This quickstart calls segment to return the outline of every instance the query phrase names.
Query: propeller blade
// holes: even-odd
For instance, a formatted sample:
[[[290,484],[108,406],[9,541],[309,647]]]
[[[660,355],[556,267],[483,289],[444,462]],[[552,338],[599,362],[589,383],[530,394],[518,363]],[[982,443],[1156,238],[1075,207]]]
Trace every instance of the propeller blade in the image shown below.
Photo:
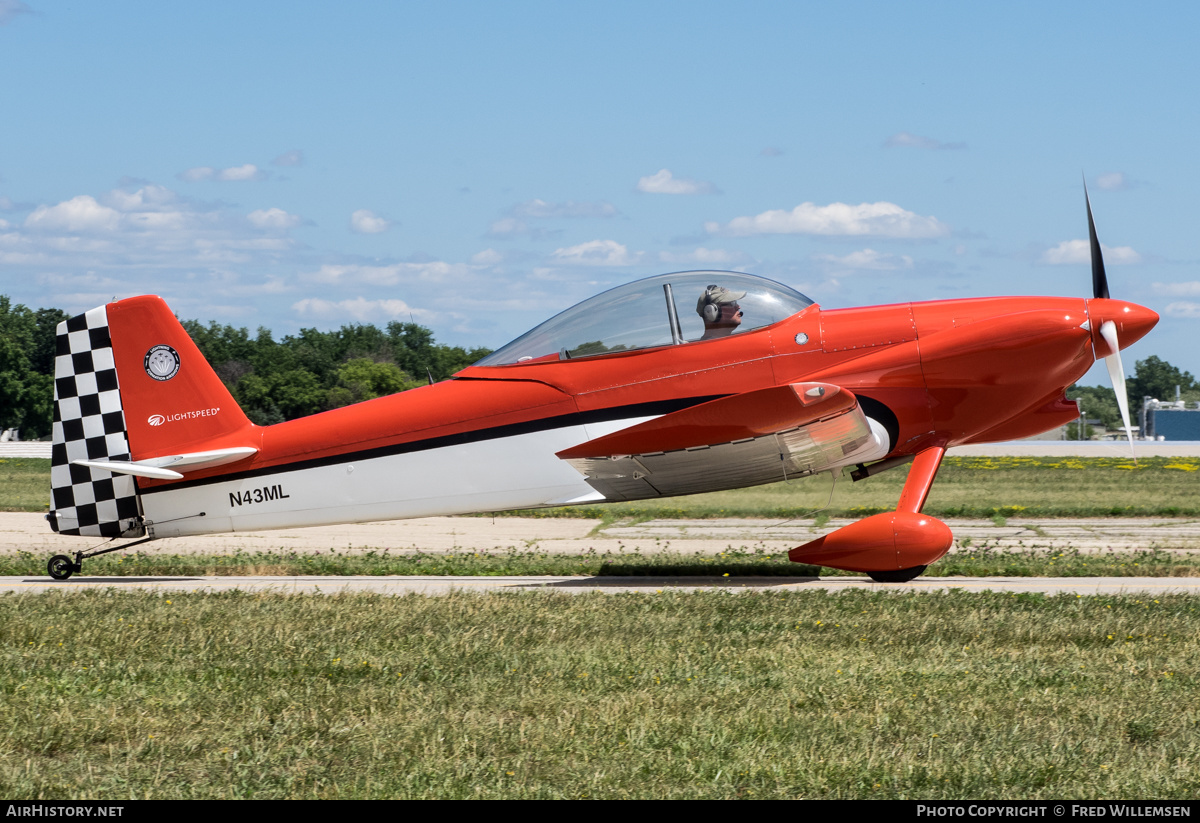
[[[1106,299],[1110,297],[1100,244],[1098,240],[1088,196],[1085,183],[1085,198],[1089,228],[1090,252],[1094,297]]]
[[[1136,465],[1136,454],[1134,448],[1126,387],[1119,347],[1117,330],[1114,322],[1109,320],[1103,322],[1100,328],[1100,334],[1113,350],[1113,353],[1104,358],[1114,390],[1133,457]]]

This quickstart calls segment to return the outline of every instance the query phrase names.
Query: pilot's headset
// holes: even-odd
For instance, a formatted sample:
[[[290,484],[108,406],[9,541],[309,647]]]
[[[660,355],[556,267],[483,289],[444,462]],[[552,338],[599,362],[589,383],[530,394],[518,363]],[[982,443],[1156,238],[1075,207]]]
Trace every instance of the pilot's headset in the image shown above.
[[[734,293],[718,285],[709,285],[698,301],[697,311],[706,323],[714,323],[720,320],[722,305],[733,303],[745,295],[746,292]]]

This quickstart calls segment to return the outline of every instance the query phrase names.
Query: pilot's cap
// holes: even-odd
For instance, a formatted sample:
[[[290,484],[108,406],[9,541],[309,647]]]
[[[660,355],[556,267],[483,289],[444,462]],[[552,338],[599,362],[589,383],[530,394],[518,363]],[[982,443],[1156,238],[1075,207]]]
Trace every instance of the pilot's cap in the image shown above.
[[[710,305],[719,308],[721,304],[733,303],[745,296],[746,292],[733,292],[723,287],[716,285],[709,285],[698,300],[696,312],[702,317],[706,317],[705,308]]]

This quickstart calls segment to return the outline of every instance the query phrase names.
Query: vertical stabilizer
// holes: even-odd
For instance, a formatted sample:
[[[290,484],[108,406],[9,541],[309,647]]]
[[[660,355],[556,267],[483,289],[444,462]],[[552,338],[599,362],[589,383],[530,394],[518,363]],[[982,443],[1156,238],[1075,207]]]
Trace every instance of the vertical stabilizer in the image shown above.
[[[111,537],[132,537],[144,534],[137,484],[168,481],[146,478],[159,476],[145,471],[140,480],[118,469],[108,470],[102,464],[150,461],[168,456],[220,451],[253,453],[257,432],[161,297],[142,296],[107,304],[61,323],[57,328],[52,463],[52,503],[48,519],[55,531],[65,534]]]
[[[133,461],[179,453],[251,445],[253,426],[161,297],[143,295],[107,305],[116,366]]]

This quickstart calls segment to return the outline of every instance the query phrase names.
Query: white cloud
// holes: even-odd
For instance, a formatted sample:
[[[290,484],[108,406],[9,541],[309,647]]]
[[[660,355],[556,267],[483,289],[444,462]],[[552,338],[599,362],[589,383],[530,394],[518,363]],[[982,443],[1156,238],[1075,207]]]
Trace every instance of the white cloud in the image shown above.
[[[142,243],[166,242],[169,237],[183,231],[201,229],[214,222],[215,214],[200,212],[181,200],[170,190],[154,184],[148,184],[137,189],[115,189],[101,196],[101,202],[89,195],[81,195],[52,206],[43,205],[36,208],[25,220],[25,228],[40,235],[58,234],[63,235],[51,244],[61,250],[70,247],[77,251],[84,249],[79,238],[66,235],[112,235],[110,242],[121,242],[117,234],[140,233]],[[153,232],[155,239],[147,241],[145,235]],[[100,250],[94,244],[90,250]]]
[[[33,208],[33,204],[13,201],[8,196],[0,196],[0,212],[23,211]]]
[[[120,225],[122,214],[115,209],[100,205],[91,195],[80,195],[53,206],[38,206],[25,220],[26,228],[42,231],[93,232],[108,232],[117,230]]]
[[[298,149],[293,149],[278,156],[272,161],[272,165],[284,167],[294,167],[303,166],[305,162],[305,158],[303,152]]]
[[[32,211],[19,227],[0,232],[0,263],[11,268],[26,289],[36,287],[43,300],[52,300],[67,310],[85,309],[116,296],[159,292],[179,303],[176,311],[223,297],[242,301],[260,277],[281,277],[270,269],[286,265],[288,275],[307,255],[305,248],[276,230],[295,219],[281,210],[265,210],[248,217],[225,207],[195,203],[162,186],[146,184],[136,188],[119,188],[97,196],[80,195],[56,204],[43,204]]]
[[[177,195],[172,191],[156,184],[147,184],[134,190],[126,189],[114,189],[103,196],[105,203],[123,212],[128,212],[146,210],[162,210],[175,207],[178,201]]]
[[[350,219],[350,225],[351,231],[361,234],[377,234],[387,231],[393,223],[385,219],[377,216],[371,211],[366,209],[360,209],[353,212]]]
[[[659,260],[666,263],[675,264],[697,264],[707,266],[732,265],[748,261],[748,256],[741,252],[732,252],[727,250],[699,247],[692,251],[685,253],[660,252]]]
[[[618,212],[614,206],[607,202],[569,201],[554,204],[537,198],[514,206],[509,213],[515,217],[521,217],[542,219],[561,218],[604,218],[616,216]]]
[[[1156,282],[1152,284],[1152,290],[1154,294],[1169,296],[1200,296],[1200,281],[1187,281],[1189,282],[1167,283]]]
[[[526,236],[534,238],[544,238],[561,232],[554,230],[547,230],[531,226],[528,221],[534,220],[600,218],[609,218],[620,214],[612,204],[602,201],[593,202],[583,201],[548,202],[539,198],[512,206],[506,216],[493,222],[489,228],[488,235],[495,237],[505,237]]]
[[[239,181],[263,179],[266,175],[253,164],[245,164],[241,166],[228,168],[217,173],[217,179],[223,181]]]
[[[24,14],[32,13],[32,9],[25,3],[20,0],[0,0],[0,26],[7,25],[15,20],[19,15]]]
[[[411,318],[429,316],[431,312],[413,307],[401,299],[378,299],[370,300],[360,297],[338,301],[332,301],[320,298],[306,298],[296,302],[292,306],[293,311],[302,317],[329,320],[336,322],[348,318],[360,323],[376,323],[397,320],[407,321]]]
[[[266,179],[267,174],[252,163],[220,170],[205,166],[192,168],[178,174],[179,179],[189,182],[195,182],[203,180],[234,181],[261,180]]]
[[[475,265],[487,266],[499,264],[503,259],[502,253],[492,248],[488,248],[472,256],[471,261]]]
[[[1129,180],[1123,172],[1109,172],[1099,175],[1096,179],[1096,187],[1103,190],[1124,190],[1134,187],[1133,181]]]
[[[551,256],[555,262],[568,265],[607,266],[619,267],[633,265],[638,261],[640,254],[631,254],[627,247],[612,240],[594,240],[570,247],[557,249]]]
[[[902,131],[894,134],[887,138],[883,144],[884,148],[894,148],[905,147],[929,150],[960,150],[968,148],[964,142],[947,143],[928,137]]]
[[[864,203],[855,206],[839,202],[820,207],[808,201],[790,210],[770,210],[754,216],[737,217],[724,226],[712,221],[705,223],[707,233],[740,236],[775,234],[854,235],[899,238],[930,238],[943,236],[949,233],[949,227],[934,217],[921,216],[888,202]]]
[[[291,229],[302,222],[302,218],[278,208],[273,207],[265,210],[256,210],[247,215],[249,222],[256,227],[262,229]]]
[[[529,233],[529,228],[525,221],[511,217],[506,217],[492,223],[487,234],[498,237],[510,236]]]
[[[183,180],[189,182],[194,182],[207,179],[211,179],[217,171],[211,167],[195,167],[182,172],[177,176]]]
[[[1090,241],[1079,239],[1062,242],[1055,247],[1045,251],[1040,258],[1040,262],[1051,265],[1058,265],[1090,263]],[[1110,263],[1117,265],[1139,263],[1142,257],[1130,247],[1109,247],[1101,244],[1102,255],[1106,264]]]
[[[1200,303],[1185,301],[1177,301],[1167,305],[1164,311],[1165,314],[1172,317],[1191,318],[1200,318]]]
[[[715,193],[716,189],[711,183],[683,178],[675,178],[669,170],[665,168],[652,175],[640,178],[635,190],[646,193],[682,195],[709,194]]]
[[[316,271],[301,275],[305,281],[333,285],[359,284],[379,286],[394,286],[413,280],[439,282],[450,280],[464,280],[474,274],[474,267],[466,264],[454,264],[440,261],[417,263],[400,263],[376,266],[353,264],[324,264]]]
[[[857,270],[868,270],[883,271],[913,268],[913,258],[907,255],[898,255],[878,252],[868,248],[842,256],[823,254],[815,255],[813,259],[841,268]]]

